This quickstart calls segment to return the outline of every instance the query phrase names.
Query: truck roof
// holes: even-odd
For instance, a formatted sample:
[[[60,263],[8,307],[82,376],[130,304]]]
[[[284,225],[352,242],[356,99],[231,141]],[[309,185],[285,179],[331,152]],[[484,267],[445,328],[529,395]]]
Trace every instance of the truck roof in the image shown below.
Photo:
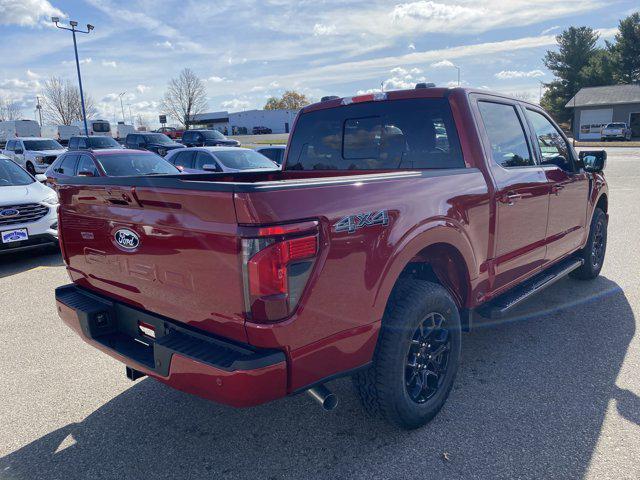
[[[465,87],[456,87],[452,88],[442,87],[417,87],[413,89],[395,90],[384,92],[371,92],[363,94],[345,97],[338,97],[323,102],[319,102],[306,106],[301,109],[301,113],[328,108],[334,108],[340,106],[345,106],[350,104],[371,101],[396,100],[418,98],[443,98],[455,93],[466,95],[473,93],[488,95],[505,98],[513,100],[514,97],[506,94],[485,89]],[[520,99],[515,99],[521,102],[537,106],[539,105]]]

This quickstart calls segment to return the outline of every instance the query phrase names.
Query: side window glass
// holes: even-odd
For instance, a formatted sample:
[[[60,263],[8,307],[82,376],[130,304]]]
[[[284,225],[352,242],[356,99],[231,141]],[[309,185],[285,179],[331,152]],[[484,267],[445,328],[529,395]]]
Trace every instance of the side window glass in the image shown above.
[[[490,141],[493,160],[504,167],[518,167],[536,165],[529,149],[525,133],[514,106],[484,101],[478,103],[486,133]]]
[[[82,155],[78,163],[76,170],[76,176],[81,172],[91,172],[94,176],[98,176],[98,171],[93,161],[90,157],[86,155]]]
[[[83,139],[79,139],[78,146],[79,144],[79,148],[87,149],[87,142],[85,138],[81,138]]]
[[[78,148],[78,138],[74,137],[69,140],[69,146],[68,144],[69,149],[73,149]]]
[[[70,176],[74,174],[75,165],[77,157],[77,155],[66,155],[62,161],[58,170],[58,172]]]
[[[192,163],[193,156],[193,152],[181,152],[177,154],[174,163],[175,166],[180,166],[184,168],[192,168],[193,162]]]
[[[545,116],[538,112],[526,109],[526,114],[533,127],[541,153],[542,165],[555,165],[565,170],[572,171],[572,164],[568,146],[558,130]]]
[[[14,147],[15,143],[14,141],[8,141],[6,145],[6,150],[9,151],[14,151]]]
[[[199,151],[196,156],[194,168],[198,169],[202,169],[204,165],[217,165],[217,163],[211,155],[205,152]]]

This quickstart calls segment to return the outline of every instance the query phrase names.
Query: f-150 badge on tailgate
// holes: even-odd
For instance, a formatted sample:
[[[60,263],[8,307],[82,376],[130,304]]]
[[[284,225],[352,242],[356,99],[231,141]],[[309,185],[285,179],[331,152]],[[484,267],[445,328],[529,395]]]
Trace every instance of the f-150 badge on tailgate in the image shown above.
[[[380,211],[374,212],[364,213],[346,216],[334,224],[335,232],[342,232],[347,231],[348,233],[352,233],[361,228],[377,225],[387,226],[389,222],[388,213],[385,209]]]

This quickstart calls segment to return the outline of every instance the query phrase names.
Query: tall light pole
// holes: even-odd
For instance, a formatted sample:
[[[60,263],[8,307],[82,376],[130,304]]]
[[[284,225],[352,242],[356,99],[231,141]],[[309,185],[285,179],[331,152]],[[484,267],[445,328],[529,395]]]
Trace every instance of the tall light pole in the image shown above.
[[[85,133],[88,137],[88,128],[84,98],[78,54],[76,37],[76,33],[88,34],[94,29],[93,25],[87,23],[87,31],[77,29],[78,23],[77,21],[69,21],[70,28],[59,25],[60,17],[52,17],[51,19],[58,29],[72,31],[74,50],[76,63],[80,94],[82,111]]]
[[[123,119],[123,123],[126,123],[124,111],[123,102],[123,97],[126,93],[126,91],[124,92],[122,92],[118,95],[120,100],[122,117]]]
[[[40,124],[41,128],[43,126],[42,115],[42,105],[40,104],[40,100],[39,96],[36,96],[37,103],[36,107],[39,117]]]
[[[459,88],[460,84],[460,70],[461,70],[459,66],[455,65],[454,64],[454,68],[458,69],[457,70],[457,85]]]

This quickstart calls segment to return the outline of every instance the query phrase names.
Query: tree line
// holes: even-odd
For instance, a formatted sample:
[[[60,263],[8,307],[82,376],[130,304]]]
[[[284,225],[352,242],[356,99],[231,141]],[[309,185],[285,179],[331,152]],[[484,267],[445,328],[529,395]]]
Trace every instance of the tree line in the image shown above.
[[[571,117],[571,110],[564,107],[581,88],[619,84],[628,84],[640,81],[640,13],[637,12],[619,21],[618,31],[611,42],[606,41],[603,47],[598,46],[599,34],[592,28],[584,26],[568,28],[556,36],[558,50],[547,51],[543,59],[544,65],[554,74],[555,79],[545,84],[546,90],[541,100],[541,104],[558,122],[567,122]]]

